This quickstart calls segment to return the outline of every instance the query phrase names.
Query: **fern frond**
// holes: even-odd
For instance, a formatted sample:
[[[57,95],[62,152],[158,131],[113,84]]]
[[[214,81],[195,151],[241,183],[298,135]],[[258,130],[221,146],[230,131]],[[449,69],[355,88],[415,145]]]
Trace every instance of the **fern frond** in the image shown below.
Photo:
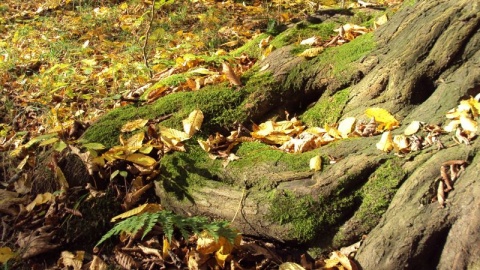
[[[162,226],[164,233],[170,242],[176,227],[184,238],[188,238],[191,233],[199,234],[200,232],[205,230],[217,240],[221,235],[227,239],[232,243],[238,234],[238,232],[229,227],[229,223],[225,221],[210,222],[207,218],[201,217],[183,217],[168,211],[160,211],[155,213],[147,212],[134,216],[132,216],[118,223],[109,231],[104,235],[96,245],[97,246],[113,236],[118,235],[123,232],[131,235],[135,234],[141,230],[143,230],[142,238],[148,234],[156,224]]]

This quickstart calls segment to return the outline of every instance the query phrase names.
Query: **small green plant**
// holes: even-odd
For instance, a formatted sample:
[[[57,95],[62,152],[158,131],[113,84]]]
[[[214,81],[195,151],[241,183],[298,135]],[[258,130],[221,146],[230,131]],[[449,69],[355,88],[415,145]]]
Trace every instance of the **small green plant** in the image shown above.
[[[131,235],[135,234],[141,230],[143,230],[142,239],[151,231],[154,226],[158,224],[162,227],[165,234],[170,241],[173,235],[175,228],[178,229],[181,234],[184,238],[188,238],[191,232],[197,234],[205,230],[217,240],[221,236],[225,237],[228,241],[233,242],[238,233],[233,229],[229,227],[229,223],[225,221],[220,221],[210,222],[207,218],[201,217],[183,217],[168,211],[160,211],[153,213],[145,213],[130,217],[118,223],[100,239],[100,241],[95,245],[98,246],[111,237],[124,232]]]

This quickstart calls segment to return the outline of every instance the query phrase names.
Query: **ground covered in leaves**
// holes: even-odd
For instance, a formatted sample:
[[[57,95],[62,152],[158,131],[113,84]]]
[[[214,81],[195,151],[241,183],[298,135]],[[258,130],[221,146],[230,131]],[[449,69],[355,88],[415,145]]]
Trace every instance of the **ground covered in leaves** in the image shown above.
[[[320,9],[338,8],[336,1],[255,1],[251,2],[183,1],[46,1],[42,3],[8,0],[0,5],[2,39],[0,39],[0,203],[2,235],[0,241],[0,261],[7,268],[75,268],[106,269],[109,264],[129,269],[187,268],[268,269],[277,268],[285,262],[296,262],[308,269],[317,268],[352,267],[347,257],[358,245],[331,254],[330,259],[312,258],[304,250],[294,251],[292,247],[269,241],[243,236],[224,221],[213,221],[198,217],[185,218],[163,210],[152,190],[152,181],[161,171],[157,161],[170,151],[183,151],[181,142],[191,138],[200,127],[203,117],[200,111],[194,111],[183,122],[184,131],[165,128],[156,125],[170,116],[127,123],[121,131],[126,133],[139,129],[145,130],[127,138],[120,137],[120,144],[109,149],[96,142],[84,143],[78,140],[91,123],[110,110],[129,104],[150,103],[170,93],[182,91],[197,91],[206,85],[242,86],[242,75],[258,61],[283,44],[269,42],[285,28],[302,20],[316,20],[309,15]],[[284,43],[296,43],[306,46],[298,55],[306,58],[318,55],[328,46],[339,46],[385,22],[371,20],[363,25],[349,24],[335,26],[321,38],[314,36],[292,36]],[[303,131],[299,122],[292,118],[284,123],[268,122],[258,126],[249,139],[232,134],[230,140],[237,143],[254,139],[284,144],[293,136],[284,130]],[[205,150],[229,161],[236,159],[224,150],[215,149],[221,142],[229,150],[235,145],[213,136],[199,142]],[[354,119],[343,128],[325,130],[320,137],[347,137],[354,129]],[[282,149],[291,152],[304,151],[301,146],[291,143]],[[395,127],[394,120],[380,122],[382,131]],[[368,136],[378,130],[368,131],[366,122],[359,136]],[[318,158],[311,161],[311,168],[318,171],[321,163]],[[280,138],[270,135],[275,128],[285,133]],[[345,7],[357,8],[358,4],[345,1]],[[291,263],[282,267],[296,267]],[[382,145],[381,149],[393,147]]]

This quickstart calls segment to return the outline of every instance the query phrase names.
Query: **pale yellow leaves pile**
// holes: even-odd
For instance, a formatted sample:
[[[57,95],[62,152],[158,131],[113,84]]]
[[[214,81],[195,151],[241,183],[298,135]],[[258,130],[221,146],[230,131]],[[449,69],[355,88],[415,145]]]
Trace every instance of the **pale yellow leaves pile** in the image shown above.
[[[478,128],[478,122],[474,119],[478,119],[480,112],[480,93],[476,97],[472,97],[468,99],[460,101],[460,104],[456,107],[447,112],[446,117],[450,122],[443,128],[447,132],[451,132],[455,131],[455,135],[456,139],[460,142],[467,142],[474,138],[477,134]]]
[[[205,230],[198,235],[196,251],[202,255],[206,255],[210,254],[215,253],[215,257],[217,264],[221,266],[222,268],[225,267],[225,261],[231,256],[230,254],[235,246],[239,246],[242,239],[240,234],[235,238],[234,243],[230,243],[225,237],[221,236],[217,239],[216,239]],[[197,267],[200,265],[203,264],[193,259],[193,255],[189,257],[189,264],[196,264]],[[192,268],[197,270],[198,268]]]

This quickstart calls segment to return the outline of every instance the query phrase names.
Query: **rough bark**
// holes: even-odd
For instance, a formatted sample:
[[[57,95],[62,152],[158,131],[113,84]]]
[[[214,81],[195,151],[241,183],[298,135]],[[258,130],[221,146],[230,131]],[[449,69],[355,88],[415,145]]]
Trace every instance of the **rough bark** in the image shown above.
[[[177,153],[163,161],[171,165],[156,184],[156,191],[164,206],[187,215],[204,215],[233,221],[233,225],[244,233],[286,241],[298,241],[300,235],[315,244],[336,248],[358,241],[363,234],[369,234],[355,258],[364,269],[462,269],[480,267],[479,215],[480,199],[476,182],[479,165],[478,150],[480,146],[478,138],[470,145],[453,145],[449,134],[440,137],[449,148],[442,150],[431,148],[410,154],[405,159],[381,153],[374,148],[379,137],[344,140],[317,150],[324,156],[330,155],[341,158],[336,164],[326,166],[322,172],[314,173],[291,166],[293,158],[265,148],[258,148],[244,154],[242,158],[246,162],[233,162],[225,168],[219,168],[216,161],[201,161],[190,157],[188,153]],[[288,47],[278,49],[258,65],[262,66],[268,64],[277,84],[285,89],[280,93],[261,88],[250,95],[242,105],[248,113],[248,120],[260,120],[284,110],[301,113],[311,101],[329,99],[335,92],[351,86],[348,100],[340,110],[344,116],[360,116],[367,107],[377,106],[387,109],[400,119],[404,125],[415,119],[434,124],[444,124],[446,111],[457,106],[461,99],[480,93],[480,9],[478,1],[461,0],[455,1],[432,0],[404,6],[385,26],[376,31],[377,49],[350,66],[354,72],[344,72],[342,81],[332,77],[332,71],[324,65],[295,56]],[[454,190],[448,193],[446,207],[439,209],[438,204],[422,203],[431,197],[427,192],[440,174],[441,163],[453,159],[468,160],[470,164],[454,184]],[[367,187],[380,178],[392,185],[377,199],[390,201],[388,209],[370,209],[364,196]],[[303,218],[313,223],[307,236],[298,225]],[[275,209],[285,214],[280,219],[270,218]],[[268,152],[274,157],[260,159],[257,151]],[[202,184],[195,185],[187,180],[193,177]],[[289,199],[293,198],[285,208],[280,205]],[[314,198],[313,202],[303,200],[307,197]],[[297,215],[304,210],[306,215]]]

